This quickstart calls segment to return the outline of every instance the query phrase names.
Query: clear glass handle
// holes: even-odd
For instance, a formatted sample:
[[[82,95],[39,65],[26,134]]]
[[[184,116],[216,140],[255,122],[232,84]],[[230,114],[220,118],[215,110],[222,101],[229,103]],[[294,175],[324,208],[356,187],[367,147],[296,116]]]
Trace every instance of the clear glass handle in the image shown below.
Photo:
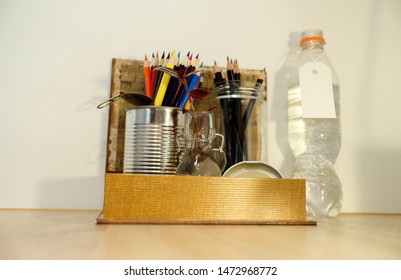
[[[212,149],[212,155],[215,160],[219,166],[221,171],[223,172],[224,168],[225,169],[227,162],[225,153],[223,149],[224,143],[224,137],[222,134],[216,133],[215,132],[215,136],[214,141],[218,139],[216,138],[220,138],[221,139],[221,143],[219,144],[215,142],[215,143],[218,147]]]

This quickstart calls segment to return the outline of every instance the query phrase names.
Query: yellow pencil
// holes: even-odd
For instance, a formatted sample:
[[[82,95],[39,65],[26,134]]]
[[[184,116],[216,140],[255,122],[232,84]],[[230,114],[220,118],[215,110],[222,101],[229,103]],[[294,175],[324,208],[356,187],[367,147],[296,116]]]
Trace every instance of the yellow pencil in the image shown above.
[[[169,74],[165,73],[163,73],[163,76],[158,89],[156,97],[154,102],[155,106],[161,106],[167,89],[170,79],[171,76]],[[166,66],[168,68],[173,69],[175,64],[175,51],[173,51],[170,56],[170,58],[167,63]]]
[[[185,106],[185,110],[190,110],[191,108],[191,104],[190,100],[188,100]]]

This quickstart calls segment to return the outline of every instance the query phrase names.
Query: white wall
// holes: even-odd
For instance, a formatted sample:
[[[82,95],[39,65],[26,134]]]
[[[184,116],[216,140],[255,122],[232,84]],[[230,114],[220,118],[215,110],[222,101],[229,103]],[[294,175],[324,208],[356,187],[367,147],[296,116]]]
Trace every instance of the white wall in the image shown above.
[[[144,54],[157,50],[176,50],[198,52],[206,65],[211,65],[214,59],[223,64],[227,55],[238,59],[242,68],[260,69],[266,66],[268,71],[269,113],[269,162],[288,176],[292,159],[288,153],[285,135],[286,123],[286,92],[288,65],[300,31],[312,27],[323,28],[327,42],[326,50],[336,68],[342,84],[343,147],[336,166],[343,184],[344,198],[343,212],[401,212],[401,115],[399,107],[401,103],[401,31],[401,0],[315,0],[179,1],[175,0],[131,1],[102,1],[0,0],[0,90],[2,107],[0,111],[0,207],[23,208],[102,208],[108,111],[98,111],[95,106],[109,96],[111,58],[143,59]]]

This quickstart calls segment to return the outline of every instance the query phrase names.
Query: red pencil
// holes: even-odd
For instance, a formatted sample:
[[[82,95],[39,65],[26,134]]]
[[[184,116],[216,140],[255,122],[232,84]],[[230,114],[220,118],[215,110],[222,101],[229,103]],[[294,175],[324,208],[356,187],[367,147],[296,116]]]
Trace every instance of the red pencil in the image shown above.
[[[144,74],[145,84],[146,96],[149,96],[147,97],[152,98],[151,87],[151,78],[150,65],[146,54],[145,53],[144,66]]]
[[[154,65],[152,69],[151,78],[151,93],[153,99],[156,88],[155,90],[157,79],[158,71],[154,71],[154,67],[155,68],[159,66],[159,57],[158,52],[156,52],[156,56],[154,61]]]

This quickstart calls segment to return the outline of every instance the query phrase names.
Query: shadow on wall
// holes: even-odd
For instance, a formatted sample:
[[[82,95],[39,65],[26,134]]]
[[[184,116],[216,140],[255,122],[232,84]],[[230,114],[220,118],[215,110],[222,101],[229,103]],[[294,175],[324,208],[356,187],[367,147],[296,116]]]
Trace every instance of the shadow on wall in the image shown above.
[[[87,154],[81,157],[87,166],[91,166],[96,165],[97,175],[85,177],[45,178],[40,179],[39,183],[38,202],[37,208],[50,208],[89,209],[103,209],[104,184],[107,142],[108,116],[108,109],[99,110],[95,107],[106,99],[105,97],[93,96],[86,100],[82,100],[75,110],[79,114],[90,114],[94,113],[101,114],[100,123],[92,124],[99,127],[99,134],[95,135],[84,135],[92,138],[94,143],[90,149],[88,149]],[[103,85],[106,79],[102,80]]]
[[[291,78],[294,74],[294,67],[297,55],[299,51],[299,43],[301,36],[301,32],[290,32],[288,45],[289,51],[284,56],[284,61],[280,69],[275,74],[275,79],[272,99],[271,114],[272,121],[276,123],[276,142],[284,159],[282,165],[278,168],[286,178],[291,174],[294,163],[294,158],[288,144],[287,137],[287,91],[291,82]]]
[[[358,151],[357,160],[358,158],[358,186],[359,204],[358,209],[369,209],[369,212],[387,212],[400,213],[401,198],[397,195],[401,186],[401,150],[381,149],[381,150],[377,149],[362,149]]]
[[[343,191],[347,188],[357,188],[356,195],[360,198],[358,202],[359,206],[358,209],[368,209],[369,212],[401,212],[401,197],[399,196],[401,185],[401,152],[398,145],[392,149],[384,146],[387,141],[382,142],[377,140],[379,136],[377,131],[368,120],[369,116],[369,112],[374,112],[377,105],[376,98],[382,94],[375,91],[375,78],[378,70],[375,66],[380,64],[380,59],[378,49],[379,40],[370,40],[373,38],[379,38],[382,32],[383,12],[389,4],[378,0],[371,4],[369,25],[365,26],[369,32],[363,53],[365,58],[364,63],[361,68],[359,90],[355,94],[364,102],[355,108],[355,113],[360,141],[359,146],[355,154],[357,164],[356,171],[357,169],[358,186],[343,186]],[[396,119],[385,119],[387,123]],[[400,127],[394,121],[394,127]]]

